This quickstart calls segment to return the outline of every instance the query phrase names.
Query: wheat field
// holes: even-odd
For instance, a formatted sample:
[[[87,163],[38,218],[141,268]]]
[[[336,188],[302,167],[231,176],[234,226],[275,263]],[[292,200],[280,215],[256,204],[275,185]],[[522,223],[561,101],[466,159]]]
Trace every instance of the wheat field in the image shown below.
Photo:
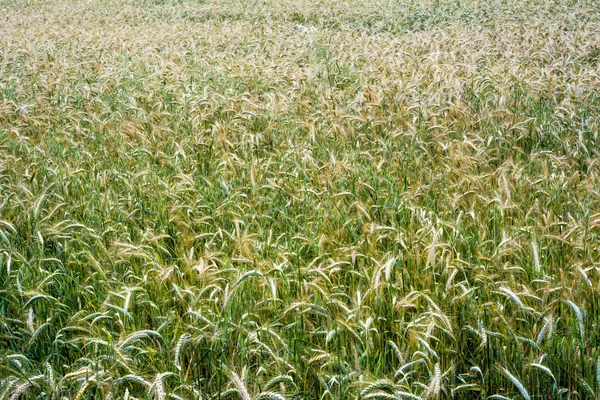
[[[0,0],[0,399],[217,399],[264,400],[305,399],[600,399],[600,5],[588,0]]]

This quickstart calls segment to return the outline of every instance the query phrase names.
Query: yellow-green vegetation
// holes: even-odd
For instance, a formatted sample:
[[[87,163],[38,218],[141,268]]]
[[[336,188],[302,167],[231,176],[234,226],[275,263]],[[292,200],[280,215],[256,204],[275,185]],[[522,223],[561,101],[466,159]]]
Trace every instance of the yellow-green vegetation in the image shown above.
[[[591,399],[600,397],[600,144],[600,6],[593,0],[432,0],[0,0],[0,398],[5,399],[478,399]]]

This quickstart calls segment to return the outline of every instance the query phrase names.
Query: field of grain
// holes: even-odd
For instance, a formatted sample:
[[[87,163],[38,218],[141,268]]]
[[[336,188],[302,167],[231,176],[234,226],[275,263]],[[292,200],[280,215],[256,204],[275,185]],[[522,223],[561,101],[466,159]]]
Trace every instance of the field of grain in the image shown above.
[[[588,0],[0,0],[0,399],[307,399],[599,399],[600,387],[600,5]]]

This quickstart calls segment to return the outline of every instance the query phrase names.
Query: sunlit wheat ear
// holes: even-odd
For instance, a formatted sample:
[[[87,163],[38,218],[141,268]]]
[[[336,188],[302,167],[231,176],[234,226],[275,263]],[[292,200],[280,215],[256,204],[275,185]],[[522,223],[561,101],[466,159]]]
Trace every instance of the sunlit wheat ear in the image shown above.
[[[549,315],[544,318],[544,323],[538,334],[537,338],[536,339],[536,344],[539,346],[542,342],[542,341],[548,337],[548,338],[552,335],[554,323],[554,319],[552,315]]]
[[[574,303],[570,300],[565,301],[571,308],[575,314],[577,319],[580,336],[581,344],[584,348],[585,338],[584,316],[584,315],[580,308]]]
[[[400,363],[400,364],[404,364],[405,362],[404,358],[397,344],[390,340],[388,342],[389,345],[392,349],[397,359]]]
[[[508,183],[505,172],[504,171],[501,175],[502,185],[504,191],[505,197],[505,203],[509,203],[511,199],[511,195]]]
[[[123,348],[130,344],[131,344],[138,340],[146,338],[150,338],[154,337],[155,338],[162,339],[162,336],[158,333],[152,330],[142,330],[133,333],[124,339],[124,340],[117,344],[117,348]]]
[[[361,399],[365,399],[384,400],[397,400],[399,397],[394,394],[392,394],[384,392],[371,392],[363,396],[361,396]]]
[[[55,375],[54,369],[51,364],[47,362],[46,365],[46,372],[45,377],[50,387],[50,388],[53,392],[57,390],[56,380]]]
[[[595,394],[593,390],[587,382],[582,378],[580,378],[579,382],[580,386],[584,388],[588,398],[594,398],[595,396]]]
[[[268,392],[263,392],[257,396],[254,400],[285,400],[284,396],[278,393],[272,392],[266,391]]]
[[[239,396],[237,390],[233,388],[230,388],[219,393],[215,396],[212,397],[217,399],[219,398],[223,399],[234,398],[239,398],[236,396]]]
[[[539,256],[539,252],[537,242],[535,238],[533,238],[531,244],[532,251],[534,264],[534,269],[536,273],[540,273],[541,269],[541,266]]]
[[[451,271],[446,282],[445,288],[448,292],[451,289],[454,283],[454,280],[459,271],[459,270],[455,268],[451,270]]]
[[[426,265],[430,266],[435,266],[436,258],[436,248],[438,240],[438,231],[434,229],[433,231],[432,229],[432,240],[430,245],[429,246],[429,250]]]
[[[403,399],[422,400],[423,398],[422,396],[418,396],[418,395],[401,390],[399,390],[396,392],[397,398]]]
[[[539,363],[530,363],[529,366],[540,370],[552,379],[553,382],[556,382],[556,379],[550,368],[549,368],[546,366]]]
[[[31,386],[33,386],[31,382],[27,381],[17,386],[13,393],[10,395],[9,400],[17,400],[22,394],[26,393]]]
[[[532,308],[524,305],[520,297],[515,293],[509,289],[505,287],[501,287],[499,290],[515,303],[516,306],[524,311],[530,312],[536,314],[537,314],[535,310]]]
[[[174,364],[176,365],[177,369],[181,371],[182,367],[180,361],[181,352],[186,343],[190,342],[191,340],[191,335],[187,333],[183,333],[180,337],[175,347],[174,358]]]
[[[80,388],[75,397],[76,400],[84,398],[85,394],[91,387],[99,385],[98,384],[98,380],[94,377],[90,377],[84,381],[81,385]]]
[[[366,396],[370,393],[376,391],[380,391],[387,392],[390,394],[394,393],[396,389],[396,385],[392,382],[387,380],[380,380],[368,384],[364,387],[360,394],[360,396],[364,398]]]
[[[476,391],[481,391],[481,386],[478,384],[461,384],[463,385],[458,385],[455,387],[451,389],[450,394],[451,397],[455,397],[455,393],[457,393],[473,391],[478,392]]]
[[[516,387],[525,400],[529,400],[530,398],[528,391],[526,389],[520,381],[505,368],[500,366],[499,368],[498,366],[499,371]]]
[[[600,393],[600,357],[598,357],[596,361],[596,377],[595,375],[596,380],[595,385],[596,383],[596,389],[597,397]]]
[[[174,373],[160,373],[156,375],[155,379],[150,388],[150,392],[154,394],[154,398],[157,400],[164,400],[168,397],[165,389],[164,382],[163,383],[165,377],[175,375]]]
[[[146,380],[139,376],[135,375],[127,375],[119,379],[120,382],[133,382],[149,390],[152,388],[152,383]]]
[[[36,341],[36,340],[39,336],[44,330],[46,328],[50,326],[50,323],[46,322],[46,323],[40,325],[33,333],[28,343],[28,346],[32,346]]]
[[[415,360],[407,363],[403,365],[395,372],[394,377],[406,376],[407,374],[412,373],[415,371],[417,366],[425,364],[424,360],[420,358],[420,359]]]
[[[592,286],[593,286],[591,281],[587,274],[586,270],[582,269],[580,265],[578,265],[577,268],[577,270],[580,274],[585,284],[588,288],[592,288]]]
[[[396,257],[392,257],[386,261],[383,266],[383,269],[385,274],[385,278],[388,283],[390,281],[393,268],[394,267],[396,262]]]
[[[296,388],[296,386],[292,377],[288,375],[280,375],[273,378],[269,381],[267,383],[264,387],[264,390],[269,390],[277,385],[288,385],[294,388]]]
[[[431,398],[435,399],[439,398],[441,390],[441,370],[438,362],[434,366],[433,377],[432,375],[431,381],[427,389],[426,398]]]
[[[230,371],[229,373],[231,378],[231,381],[237,391],[239,395],[242,400],[252,400],[252,397],[251,397],[245,384],[238,374],[234,371]]]
[[[33,308],[29,308],[27,319],[27,326],[31,334],[32,333],[33,334],[35,330],[34,323],[34,319],[35,317]]]
[[[487,347],[488,341],[488,336],[487,331],[481,321],[478,321],[477,325],[478,327],[478,332],[481,338],[481,342],[480,343],[479,348],[483,349]]]

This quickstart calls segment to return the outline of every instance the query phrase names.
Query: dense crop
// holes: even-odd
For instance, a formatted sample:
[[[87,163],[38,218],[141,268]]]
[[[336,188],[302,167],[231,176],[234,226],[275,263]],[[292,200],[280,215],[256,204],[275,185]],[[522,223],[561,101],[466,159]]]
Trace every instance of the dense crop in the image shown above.
[[[249,399],[600,399],[600,142],[600,8],[595,1],[539,0],[298,0],[0,0],[0,399],[124,398]]]

